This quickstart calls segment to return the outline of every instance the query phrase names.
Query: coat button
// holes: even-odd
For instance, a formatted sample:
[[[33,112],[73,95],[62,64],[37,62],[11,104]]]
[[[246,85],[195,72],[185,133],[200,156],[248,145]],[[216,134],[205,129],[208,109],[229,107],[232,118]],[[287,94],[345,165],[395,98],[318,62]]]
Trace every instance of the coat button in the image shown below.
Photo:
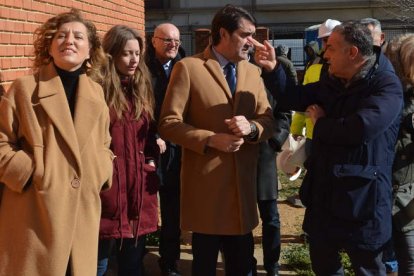
[[[71,186],[74,188],[79,188],[80,186],[80,180],[78,178],[74,178],[71,182]]]

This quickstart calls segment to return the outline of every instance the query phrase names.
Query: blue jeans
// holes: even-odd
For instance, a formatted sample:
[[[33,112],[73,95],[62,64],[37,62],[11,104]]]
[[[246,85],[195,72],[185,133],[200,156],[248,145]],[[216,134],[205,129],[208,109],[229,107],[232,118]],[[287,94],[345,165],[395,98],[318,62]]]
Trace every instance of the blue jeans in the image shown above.
[[[279,268],[279,264],[278,263],[280,255],[281,246],[280,235],[280,226],[279,213],[277,207],[277,200],[275,199],[273,200],[258,200],[258,205],[261,221],[262,219],[262,239],[263,257],[263,261],[264,267],[267,272],[277,272]]]
[[[112,254],[114,246],[116,246],[116,253],[118,265],[118,276],[143,276],[144,274],[143,265],[142,261],[144,257],[145,253],[145,236],[140,236],[136,244],[136,238],[124,238],[123,240],[119,239],[99,240],[98,257],[98,263],[97,276],[104,276],[108,268],[108,261]]]
[[[382,261],[382,250],[374,251],[370,251],[359,249],[345,242],[341,243],[336,241],[320,239],[315,239],[310,236],[309,239],[309,248],[312,265],[312,268],[316,275],[321,275],[325,276],[332,275],[344,276],[344,271],[341,262],[339,252],[343,248],[350,258],[352,264],[352,268],[357,276],[364,275],[368,276],[375,275],[386,275],[385,265]]]
[[[414,275],[414,230],[406,232],[402,232],[394,231],[393,234],[394,244],[394,248],[398,262],[398,268],[399,266],[398,273],[400,275]]]
[[[212,235],[197,233],[193,233],[192,238],[192,250],[193,254],[192,273],[193,276],[216,276],[216,267],[219,249],[222,249],[225,262],[225,276],[252,276],[254,244],[252,233],[244,235]]]

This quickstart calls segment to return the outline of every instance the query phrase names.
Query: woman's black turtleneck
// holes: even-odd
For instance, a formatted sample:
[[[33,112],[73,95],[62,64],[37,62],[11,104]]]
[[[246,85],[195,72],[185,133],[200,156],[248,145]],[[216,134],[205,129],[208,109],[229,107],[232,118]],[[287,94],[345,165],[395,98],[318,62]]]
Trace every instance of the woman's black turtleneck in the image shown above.
[[[78,80],[79,80],[79,75],[84,71],[82,67],[74,71],[67,71],[60,68],[55,65],[56,70],[62,82],[66,95],[71,113],[72,117],[73,118],[75,107],[76,96]]]

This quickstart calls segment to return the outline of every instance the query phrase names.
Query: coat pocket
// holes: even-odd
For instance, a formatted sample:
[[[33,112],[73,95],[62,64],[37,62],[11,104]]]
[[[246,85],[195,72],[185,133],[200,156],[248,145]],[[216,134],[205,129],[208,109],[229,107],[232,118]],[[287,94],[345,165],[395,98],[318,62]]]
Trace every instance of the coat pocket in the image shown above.
[[[334,216],[343,219],[351,221],[362,221],[374,218],[378,193],[377,181],[378,173],[378,166],[346,165],[335,165],[333,169],[332,193],[331,210]]]
[[[159,186],[159,180],[158,176],[156,172],[156,168],[152,166],[147,164],[143,164],[142,171],[142,179],[137,183],[133,190],[135,191],[134,194],[128,193],[128,217],[131,219],[136,219],[141,218],[147,214],[153,212],[154,207],[152,201],[157,199],[157,194]],[[157,206],[155,203],[155,213],[157,210]]]
[[[126,205],[122,198],[121,185],[126,182],[125,170],[119,169],[124,167],[124,165],[121,161],[122,159],[115,158],[113,162],[114,166],[113,165],[112,186],[110,189],[101,191],[100,195],[102,207],[102,217],[112,219],[119,219],[121,215],[122,204]]]
[[[32,182],[35,183],[37,190],[44,190],[49,187],[48,186],[43,179],[45,171],[44,162],[45,162],[44,157],[44,149],[43,145],[35,145],[33,149],[34,153],[34,170],[31,179]],[[29,184],[31,183],[26,183]]]
[[[156,172],[156,168],[150,165],[146,164],[144,164],[144,174],[145,192],[148,193],[150,195],[156,194],[158,191],[160,185],[158,175]]]

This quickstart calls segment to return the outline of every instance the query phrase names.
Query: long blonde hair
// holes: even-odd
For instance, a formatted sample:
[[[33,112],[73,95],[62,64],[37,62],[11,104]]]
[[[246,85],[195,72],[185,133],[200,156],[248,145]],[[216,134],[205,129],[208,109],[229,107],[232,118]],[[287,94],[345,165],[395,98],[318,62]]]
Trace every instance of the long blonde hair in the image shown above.
[[[108,62],[102,68],[100,84],[102,84],[108,106],[114,109],[118,118],[122,118],[122,113],[128,109],[127,100],[121,84],[121,79],[115,64],[117,59],[121,56],[123,50],[128,40],[136,39],[140,47],[140,59],[136,70],[131,80],[132,86],[132,99],[134,106],[134,116],[136,120],[141,116],[142,112],[146,112],[153,119],[153,112],[155,103],[149,71],[144,61],[144,41],[137,31],[129,27],[122,25],[115,25],[104,36],[102,44],[104,50],[108,57]]]
[[[385,53],[391,62],[395,70],[397,75],[405,86],[409,85],[414,86],[414,33],[400,35],[392,39],[388,44]]]

